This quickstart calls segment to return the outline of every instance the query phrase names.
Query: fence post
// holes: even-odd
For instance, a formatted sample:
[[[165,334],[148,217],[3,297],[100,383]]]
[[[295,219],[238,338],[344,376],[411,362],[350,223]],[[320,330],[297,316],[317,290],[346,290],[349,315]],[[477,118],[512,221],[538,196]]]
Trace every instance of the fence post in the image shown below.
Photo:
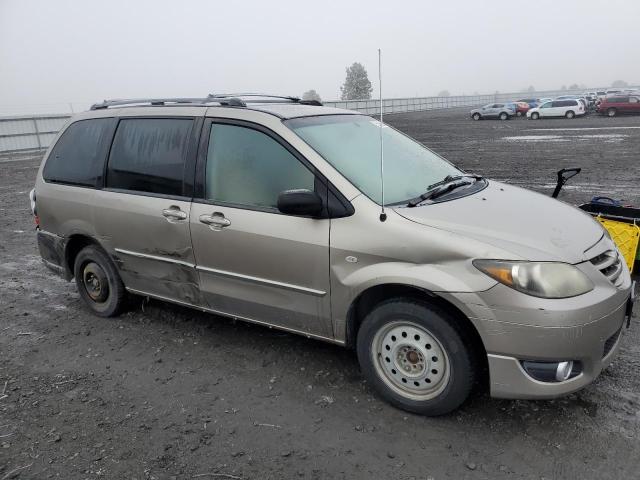
[[[42,147],[39,131],[37,124],[37,118],[33,117],[32,120],[33,122],[36,139],[37,139],[38,149],[41,149]]]

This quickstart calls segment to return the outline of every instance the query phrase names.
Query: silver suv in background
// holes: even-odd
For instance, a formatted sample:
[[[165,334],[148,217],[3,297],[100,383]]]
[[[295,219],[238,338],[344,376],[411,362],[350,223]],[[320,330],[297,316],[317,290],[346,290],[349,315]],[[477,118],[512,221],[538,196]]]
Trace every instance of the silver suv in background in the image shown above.
[[[281,329],[355,349],[365,378],[382,397],[402,409],[429,415],[445,414],[463,403],[475,383],[488,380],[491,396],[506,398],[551,398],[577,390],[592,382],[616,355],[626,315],[631,315],[631,278],[620,253],[601,225],[580,210],[540,194],[466,173],[414,140],[368,116],[287,97],[211,96],[200,99],[161,99],[105,102],[73,117],[60,132],[43,159],[31,197],[40,253],[47,266],[75,284],[87,308],[99,317],[119,314],[128,295],[153,298]],[[380,140],[384,144],[384,197],[380,173]]]
[[[495,118],[493,119],[507,120],[516,114],[515,108],[503,103],[491,103],[493,104],[488,104],[482,107],[471,110],[470,114],[472,119],[476,120]]]

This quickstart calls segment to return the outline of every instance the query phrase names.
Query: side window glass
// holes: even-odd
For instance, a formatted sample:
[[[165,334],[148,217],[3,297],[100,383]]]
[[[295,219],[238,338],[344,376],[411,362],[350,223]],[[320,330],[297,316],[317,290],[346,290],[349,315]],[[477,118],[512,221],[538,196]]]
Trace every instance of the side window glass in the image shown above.
[[[313,173],[309,170],[283,146],[268,135],[253,129],[239,126],[222,124],[212,124],[209,141],[206,170],[205,195],[208,200],[219,202],[246,206],[276,208],[278,195],[283,191],[293,189],[303,189],[314,190],[315,178]]]
[[[634,97],[630,97],[629,102],[635,104],[640,103],[640,100],[638,98]]]
[[[71,124],[62,135],[52,150],[43,170],[43,178],[47,181],[83,186],[95,187],[97,180],[102,174],[106,152],[104,147],[106,138],[110,131],[109,125],[113,119],[107,118],[97,118],[99,119],[82,120]]]
[[[184,168],[193,119],[148,119],[122,119],[119,124],[112,145],[107,172],[106,187],[177,196],[182,195]]]

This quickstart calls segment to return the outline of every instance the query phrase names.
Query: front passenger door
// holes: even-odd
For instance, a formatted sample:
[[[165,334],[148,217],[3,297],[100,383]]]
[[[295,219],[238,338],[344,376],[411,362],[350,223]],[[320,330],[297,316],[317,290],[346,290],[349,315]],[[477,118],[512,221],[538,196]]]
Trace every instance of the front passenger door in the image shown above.
[[[282,191],[292,189],[322,190],[322,185],[311,166],[297,156],[294,150],[272,132],[260,126],[240,121],[216,120],[205,123],[196,180],[197,197],[192,204],[190,225],[197,270],[199,275],[202,294],[208,308],[221,313],[261,323],[275,325],[303,333],[329,338],[333,337],[330,311],[329,260],[329,218],[312,218],[281,214],[277,208],[277,198]]]

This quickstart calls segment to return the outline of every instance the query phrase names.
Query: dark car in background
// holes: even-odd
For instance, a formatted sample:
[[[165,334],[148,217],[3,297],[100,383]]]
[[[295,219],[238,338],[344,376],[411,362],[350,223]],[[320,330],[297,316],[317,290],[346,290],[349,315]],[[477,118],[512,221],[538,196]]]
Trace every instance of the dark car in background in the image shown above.
[[[611,96],[606,96],[599,104],[597,108],[598,113],[612,117],[621,114],[640,114],[640,95],[636,96],[630,95],[613,95]]]

